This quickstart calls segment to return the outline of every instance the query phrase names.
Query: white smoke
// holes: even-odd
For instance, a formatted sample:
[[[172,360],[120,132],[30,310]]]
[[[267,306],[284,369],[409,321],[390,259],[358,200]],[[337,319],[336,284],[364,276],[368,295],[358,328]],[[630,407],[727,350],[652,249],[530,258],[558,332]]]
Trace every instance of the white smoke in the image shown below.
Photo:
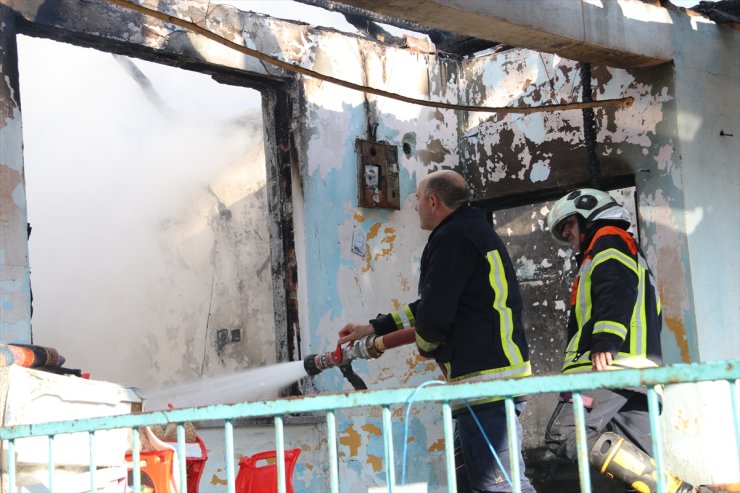
[[[214,254],[219,215],[216,205],[253,210],[263,237],[267,241],[264,200],[250,199],[264,193],[265,173],[259,92],[249,89],[218,84],[208,76],[137,60],[135,66],[153,85],[147,94],[110,54],[35,38],[19,37],[19,55],[28,211],[33,230],[29,245],[34,299],[33,331],[35,343],[55,347],[67,358],[66,366],[92,373],[93,378],[143,386],[181,379],[198,372],[205,361],[210,335],[204,333],[213,305]],[[234,327],[244,318],[237,310],[231,310]],[[263,265],[264,249],[261,245],[254,264]],[[237,284],[236,274],[216,274]],[[159,97],[161,105],[153,104],[152,93]],[[272,319],[272,305],[263,310]]]

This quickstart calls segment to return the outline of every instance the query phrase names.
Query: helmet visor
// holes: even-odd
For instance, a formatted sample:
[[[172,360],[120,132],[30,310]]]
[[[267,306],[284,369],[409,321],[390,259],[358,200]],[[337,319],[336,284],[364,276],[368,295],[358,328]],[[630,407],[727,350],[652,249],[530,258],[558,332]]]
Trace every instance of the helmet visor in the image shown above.
[[[558,241],[565,244],[570,242],[564,238],[563,234],[563,230],[566,224],[572,218],[579,214],[575,213],[564,217],[559,221],[552,227],[551,232],[552,236]]]

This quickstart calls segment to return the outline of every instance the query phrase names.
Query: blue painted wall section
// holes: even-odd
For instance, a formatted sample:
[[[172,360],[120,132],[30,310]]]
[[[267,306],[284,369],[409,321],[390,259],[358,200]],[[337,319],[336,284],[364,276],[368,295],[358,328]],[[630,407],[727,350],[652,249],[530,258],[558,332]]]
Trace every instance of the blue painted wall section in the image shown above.
[[[22,122],[19,95],[18,64],[14,13],[4,7],[0,12],[0,231],[0,341],[9,342],[28,343],[32,341],[30,315],[30,275],[27,240],[27,210],[23,164]]]

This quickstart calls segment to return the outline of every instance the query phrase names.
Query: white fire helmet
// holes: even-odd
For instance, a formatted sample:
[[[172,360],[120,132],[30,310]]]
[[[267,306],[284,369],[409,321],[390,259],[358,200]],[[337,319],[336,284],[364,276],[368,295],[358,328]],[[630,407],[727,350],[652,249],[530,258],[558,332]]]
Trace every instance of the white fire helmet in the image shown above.
[[[595,218],[597,214],[613,206],[618,206],[617,202],[607,193],[600,190],[588,188],[582,188],[570,192],[556,202],[547,217],[547,225],[553,237],[558,241],[564,243],[569,243],[562,237],[562,230],[566,219],[575,214],[579,215],[584,221],[581,223],[587,223]]]

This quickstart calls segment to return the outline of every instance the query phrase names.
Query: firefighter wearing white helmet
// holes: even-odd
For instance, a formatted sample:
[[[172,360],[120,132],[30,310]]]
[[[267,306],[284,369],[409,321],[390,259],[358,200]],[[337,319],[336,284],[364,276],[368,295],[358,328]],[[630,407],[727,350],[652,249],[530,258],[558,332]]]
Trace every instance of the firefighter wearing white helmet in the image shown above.
[[[662,325],[661,306],[653,275],[631,232],[629,213],[607,193],[596,189],[584,188],[570,192],[556,202],[548,216],[547,223],[553,237],[559,242],[570,243],[577,255],[579,270],[572,289],[568,336],[563,373],[570,373],[656,367],[662,364],[660,333]],[[645,388],[620,389],[600,389],[583,396],[584,403],[590,410],[586,415],[586,428],[590,463],[602,473],[625,481],[638,491],[652,493],[657,491],[653,462],[649,454],[652,449],[650,422]],[[559,456],[575,460],[577,455],[576,442],[576,429],[570,395],[562,394],[546,431],[546,444]],[[669,493],[694,491],[692,486],[669,474],[666,479]]]
[[[619,208],[619,219],[629,221],[629,215],[622,216],[621,212],[626,213],[608,193],[595,189],[586,188],[572,191],[557,201],[547,218],[547,224],[553,237],[559,242],[570,243],[562,235],[564,223],[575,214],[585,233],[585,225],[595,220],[599,214],[609,209]]]

